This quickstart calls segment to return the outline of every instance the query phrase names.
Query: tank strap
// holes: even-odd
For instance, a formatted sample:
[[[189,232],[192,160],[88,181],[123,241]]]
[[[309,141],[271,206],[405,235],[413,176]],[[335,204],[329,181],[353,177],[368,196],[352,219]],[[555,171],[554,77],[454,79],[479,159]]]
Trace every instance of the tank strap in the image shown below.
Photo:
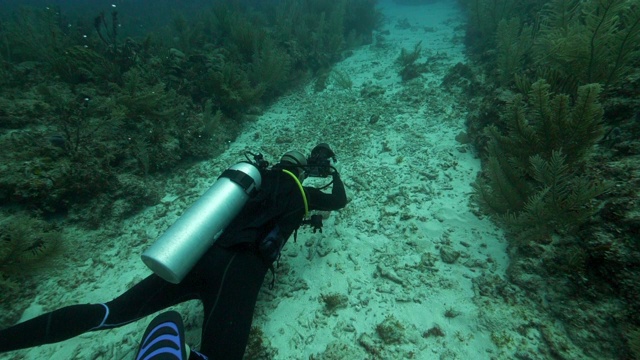
[[[298,178],[291,172],[283,169],[282,171],[292,177],[298,186],[299,189],[302,195],[303,200],[305,209],[305,212],[304,217],[306,218],[308,215],[309,211],[307,198],[303,187]]]
[[[219,176],[218,180],[223,177],[227,178],[232,181],[241,186],[249,196],[253,196],[258,190],[256,186],[255,181],[252,177],[241,171],[233,169],[227,169]]]

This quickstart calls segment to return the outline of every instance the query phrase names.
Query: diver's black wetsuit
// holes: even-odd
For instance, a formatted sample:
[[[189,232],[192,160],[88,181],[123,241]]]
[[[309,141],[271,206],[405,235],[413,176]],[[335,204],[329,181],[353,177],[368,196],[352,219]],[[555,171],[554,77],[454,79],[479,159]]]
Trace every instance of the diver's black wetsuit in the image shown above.
[[[212,247],[200,260],[180,284],[171,284],[154,274],[148,277],[115,299],[104,304],[73,305],[43,315],[0,331],[0,353],[64,340],[86,332],[114,328],[134,321],[170,306],[192,299],[200,299],[204,306],[204,319],[200,351],[211,359],[242,359],[247,342],[254,309],[259,290],[271,264],[256,248],[256,242],[264,238],[276,223],[280,230],[280,249],[300,224],[305,213],[302,195],[298,186],[290,176],[280,171],[270,171],[263,179],[262,187],[264,196],[259,200],[249,202]],[[338,210],[346,205],[346,196],[344,186],[336,172],[331,195],[314,188],[304,187],[310,210]],[[192,351],[191,359],[198,358]]]

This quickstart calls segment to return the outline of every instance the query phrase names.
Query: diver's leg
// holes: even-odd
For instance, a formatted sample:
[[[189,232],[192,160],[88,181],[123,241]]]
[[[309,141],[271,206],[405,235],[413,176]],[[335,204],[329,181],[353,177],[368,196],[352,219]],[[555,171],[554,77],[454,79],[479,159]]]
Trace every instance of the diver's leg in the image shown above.
[[[118,297],[111,301],[104,304],[107,311],[103,314],[104,318],[100,324],[91,330],[99,330],[113,328],[121,326],[137,320],[153,313],[188,300],[199,298],[198,279],[190,274],[179,284],[173,284],[166,281],[154,274],[152,274]]]
[[[258,294],[268,269],[259,256],[251,252],[236,252],[223,250],[217,252],[215,257],[209,259],[221,267],[214,278],[212,283],[203,290],[202,299],[204,307],[204,317],[201,352],[205,355],[214,356],[221,359],[242,359],[248,340],[254,309]]]
[[[104,317],[105,313],[105,307],[100,304],[88,304],[84,305],[75,305],[62,308],[39,316],[6,329],[0,330],[0,353],[45,344],[58,342],[76,336],[85,332],[98,325]]]
[[[155,275],[151,275],[115,299],[105,304],[90,304],[69,306],[40,316],[0,331],[0,353],[34,346],[62,341],[89,331],[108,329],[124,325],[140,318],[167,307],[197,297],[193,287],[198,279],[187,279],[178,285],[169,283]]]

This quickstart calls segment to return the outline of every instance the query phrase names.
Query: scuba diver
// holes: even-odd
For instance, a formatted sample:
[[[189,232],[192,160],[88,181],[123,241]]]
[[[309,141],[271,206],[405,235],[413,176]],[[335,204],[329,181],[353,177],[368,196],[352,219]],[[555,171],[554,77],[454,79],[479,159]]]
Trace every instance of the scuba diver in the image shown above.
[[[253,154],[253,159],[226,170],[210,190],[217,196],[232,196],[230,189],[242,185],[250,196],[238,209],[238,213],[227,221],[216,235],[208,234],[206,239],[215,239],[198,254],[198,250],[176,250],[171,247],[176,244],[198,247],[190,241],[199,235],[197,227],[205,227],[228,211],[212,209],[209,221],[195,221],[189,217],[190,210],[196,217],[208,211],[202,211],[209,201],[202,201],[206,194],[188,210],[167,231],[164,241],[162,235],[142,257],[154,273],[111,301],[97,304],[72,305],[47,313],[0,331],[0,353],[62,341],[86,332],[115,328],[138,320],[173,305],[197,298],[203,303],[204,315],[199,352],[191,349],[184,343],[184,331],[180,315],[174,311],[162,313],[150,323],[142,339],[135,359],[242,359],[248,340],[254,309],[259,291],[268,272],[272,272],[271,287],[275,281],[274,263],[278,261],[282,248],[292,234],[296,237],[300,225],[311,225],[314,231],[323,229],[320,214],[306,218],[311,210],[329,211],[342,209],[347,203],[345,188],[338,172],[331,164],[331,158],[335,163],[335,155],[327,144],[320,144],[313,149],[308,159],[300,151],[289,151],[283,155],[278,163],[270,167],[260,154]],[[320,188],[301,186],[306,177],[332,177],[332,182]],[[171,231],[182,219],[189,227]],[[189,257],[193,259],[193,267],[182,268]],[[332,185],[331,194],[321,191]],[[255,169],[259,170],[248,177],[243,171],[249,173]],[[170,253],[168,258],[162,258],[166,253]]]

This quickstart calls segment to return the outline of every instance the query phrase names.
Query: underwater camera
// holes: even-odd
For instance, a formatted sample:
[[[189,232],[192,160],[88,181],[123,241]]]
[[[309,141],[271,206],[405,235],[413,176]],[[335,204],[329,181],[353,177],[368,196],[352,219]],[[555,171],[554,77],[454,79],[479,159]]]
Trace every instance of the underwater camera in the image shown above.
[[[307,165],[305,168],[308,177],[328,177],[331,173],[331,159],[335,164],[336,160],[335,154],[328,144],[324,143],[321,143],[314,147],[307,161]]]

